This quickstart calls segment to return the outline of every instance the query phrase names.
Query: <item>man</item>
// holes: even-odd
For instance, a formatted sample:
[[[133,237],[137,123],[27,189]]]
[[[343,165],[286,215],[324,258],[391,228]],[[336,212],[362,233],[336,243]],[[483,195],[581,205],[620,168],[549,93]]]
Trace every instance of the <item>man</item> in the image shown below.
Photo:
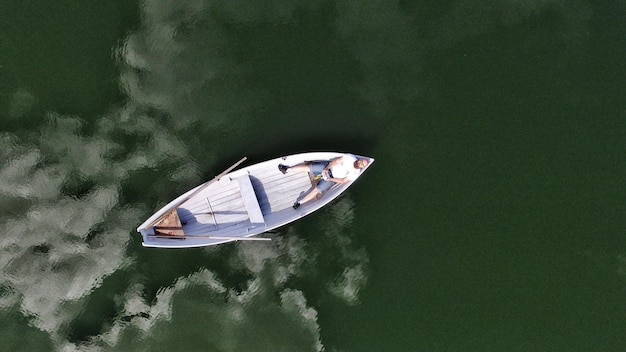
[[[355,180],[363,169],[368,165],[369,161],[366,159],[361,159],[351,154],[346,154],[326,162],[324,161],[298,164],[291,167],[281,164],[277,168],[284,174],[291,172],[310,172],[321,179],[315,187],[305,194],[303,198],[293,204],[293,208],[298,209],[300,205],[318,197],[328,190],[336,183],[343,184]]]

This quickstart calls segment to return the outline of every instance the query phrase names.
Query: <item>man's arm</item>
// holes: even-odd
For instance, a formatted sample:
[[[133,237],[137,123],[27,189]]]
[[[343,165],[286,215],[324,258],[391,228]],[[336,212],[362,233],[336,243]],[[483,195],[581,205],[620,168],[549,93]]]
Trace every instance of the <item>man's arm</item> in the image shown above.
[[[345,183],[350,182],[351,180],[347,178],[329,178],[328,180],[333,182],[342,184]]]
[[[326,171],[326,172],[336,165],[340,162],[342,161],[343,157],[342,155],[341,157],[339,157],[332,159],[329,163],[325,168],[324,171]]]

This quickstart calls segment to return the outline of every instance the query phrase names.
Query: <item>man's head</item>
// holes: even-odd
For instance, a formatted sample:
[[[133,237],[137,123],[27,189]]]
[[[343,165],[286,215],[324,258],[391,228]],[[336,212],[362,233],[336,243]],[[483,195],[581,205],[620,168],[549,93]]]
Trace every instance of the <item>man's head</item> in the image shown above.
[[[370,162],[366,159],[360,158],[354,162],[354,167],[358,169],[362,169],[366,167],[369,163]]]

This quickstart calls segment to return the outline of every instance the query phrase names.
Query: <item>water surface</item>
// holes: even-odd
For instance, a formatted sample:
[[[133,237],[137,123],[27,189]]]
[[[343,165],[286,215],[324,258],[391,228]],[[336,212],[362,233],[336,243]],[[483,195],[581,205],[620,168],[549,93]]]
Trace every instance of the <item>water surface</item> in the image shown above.
[[[599,4],[580,1],[456,1],[438,2],[314,1],[226,2],[193,1],[85,4],[12,1],[4,6],[0,23],[0,327],[0,344],[13,351],[53,350],[366,351],[622,351],[625,345],[626,264],[624,99],[626,31],[623,3]],[[274,233],[272,243],[242,243],[202,249],[164,250],[143,248],[135,226],[177,195],[210,178],[246,155],[250,163],[310,150],[338,150],[373,156],[377,161],[350,191],[325,209]]]

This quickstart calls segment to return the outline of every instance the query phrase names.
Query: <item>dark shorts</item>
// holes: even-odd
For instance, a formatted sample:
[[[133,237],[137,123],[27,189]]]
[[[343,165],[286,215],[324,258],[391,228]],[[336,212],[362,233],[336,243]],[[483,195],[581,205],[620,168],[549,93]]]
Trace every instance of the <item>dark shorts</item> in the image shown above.
[[[310,164],[309,165],[310,171],[315,175],[321,175],[324,168],[330,163],[328,162],[314,162]],[[327,191],[336,183],[334,182],[321,179],[320,179],[316,187],[318,191],[322,193]]]

